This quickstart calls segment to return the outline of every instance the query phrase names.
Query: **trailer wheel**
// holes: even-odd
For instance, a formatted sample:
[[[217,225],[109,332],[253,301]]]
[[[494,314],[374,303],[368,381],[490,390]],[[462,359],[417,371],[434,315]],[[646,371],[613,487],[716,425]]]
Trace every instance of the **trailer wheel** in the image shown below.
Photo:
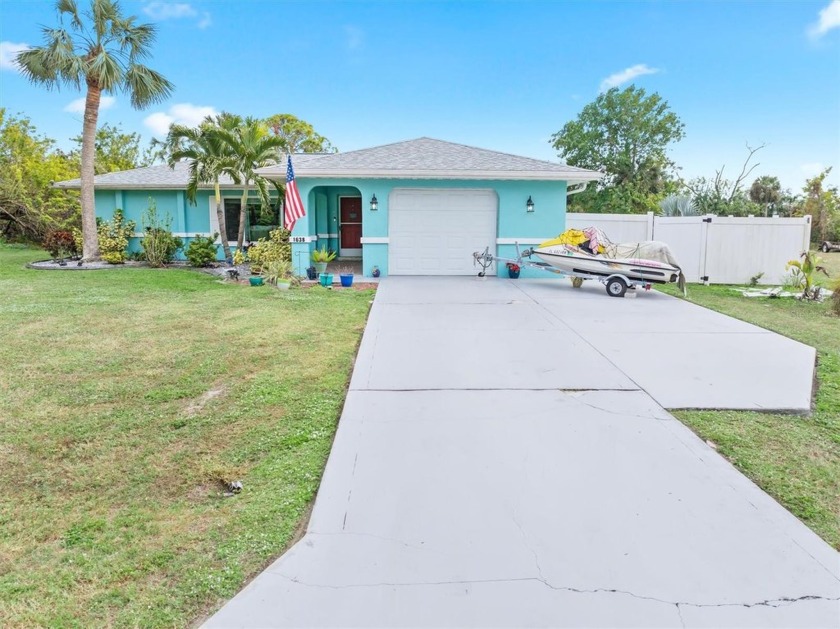
[[[612,297],[624,297],[628,287],[625,281],[617,277],[615,277],[608,280],[606,284],[606,290],[608,295]]]

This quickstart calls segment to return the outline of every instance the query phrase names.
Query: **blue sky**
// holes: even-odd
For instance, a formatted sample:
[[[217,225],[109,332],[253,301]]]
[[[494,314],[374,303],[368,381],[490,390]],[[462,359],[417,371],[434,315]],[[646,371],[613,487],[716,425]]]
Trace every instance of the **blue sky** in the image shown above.
[[[224,110],[257,116],[290,112],[306,120],[343,151],[426,136],[550,160],[558,159],[548,140],[607,84],[636,85],[661,94],[685,123],[686,138],[671,149],[683,177],[712,176],[722,164],[733,178],[746,155],[745,144],[768,144],[756,157],[761,164],[752,175],[773,174],[795,191],[824,166],[835,166],[829,182],[840,185],[840,0],[772,2],[307,2],[186,0],[182,2],[123,1],[124,11],[159,25],[158,40],[149,64],[176,84],[175,94],[165,103],[138,113],[120,93],[101,111],[100,122],[118,123],[148,139],[173,120],[194,124],[207,113]],[[55,25],[54,1],[0,0],[0,107],[29,116],[40,131],[66,145],[81,129],[81,113],[72,104],[83,95],[67,89],[52,93],[29,85],[9,61],[21,45],[41,43],[40,25]]]

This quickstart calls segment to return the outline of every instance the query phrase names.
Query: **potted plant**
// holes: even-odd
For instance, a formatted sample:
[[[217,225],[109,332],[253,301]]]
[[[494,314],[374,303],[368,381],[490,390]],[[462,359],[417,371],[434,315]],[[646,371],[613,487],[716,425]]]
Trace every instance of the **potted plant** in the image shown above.
[[[310,280],[317,280],[318,278],[318,274],[317,270],[315,266],[311,266],[306,269],[307,279]]]
[[[285,260],[272,260],[263,267],[260,275],[265,278],[266,283],[281,289],[289,289],[291,278],[291,265],[289,261]]]
[[[343,266],[339,268],[340,283],[342,287],[351,287],[353,283],[354,276],[354,272],[352,267],[347,266]]]
[[[517,264],[509,261],[506,265],[510,279],[515,279],[519,278],[521,270],[520,266]]]
[[[324,247],[324,248],[313,250],[311,255],[314,267],[315,267],[317,272],[321,274],[326,273],[327,264],[335,259],[336,255],[336,252],[328,250]]]

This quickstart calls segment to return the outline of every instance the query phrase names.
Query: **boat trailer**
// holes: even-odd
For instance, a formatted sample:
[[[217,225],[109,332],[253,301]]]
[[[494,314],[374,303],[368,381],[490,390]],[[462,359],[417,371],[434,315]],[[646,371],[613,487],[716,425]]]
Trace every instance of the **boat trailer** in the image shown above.
[[[517,258],[498,257],[491,253],[488,245],[483,252],[473,252],[474,265],[482,268],[478,273],[478,277],[485,277],[487,271],[494,263],[515,264],[521,267],[536,268],[562,277],[577,278],[581,280],[596,280],[604,284],[607,294],[612,297],[623,297],[629,289],[634,290],[639,287],[647,291],[651,289],[652,284],[650,281],[634,279],[624,274],[616,272],[605,274],[594,274],[575,272],[570,272],[558,269],[545,262],[532,260],[533,248],[520,251],[519,244],[515,242]]]

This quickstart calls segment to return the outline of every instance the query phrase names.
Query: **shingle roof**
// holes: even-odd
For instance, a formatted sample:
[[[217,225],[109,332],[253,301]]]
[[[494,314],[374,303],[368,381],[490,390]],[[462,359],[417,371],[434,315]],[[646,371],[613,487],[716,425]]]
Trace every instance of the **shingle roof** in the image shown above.
[[[296,178],[417,178],[440,179],[519,179],[542,180],[591,181],[603,177],[601,173],[557,163],[468,146],[425,137],[371,148],[341,153],[318,156],[301,163],[298,157],[293,158]],[[278,165],[259,169],[260,174],[272,177],[285,176],[285,166]]]
[[[335,154],[293,154],[296,178],[374,178],[508,180],[563,180],[573,182],[592,181],[603,177],[601,173],[557,163],[520,156],[428,138],[421,138],[371,148]],[[189,180],[189,162],[179,162],[172,168],[165,164],[104,174],[95,176],[95,186],[100,189],[184,189]],[[284,159],[279,164],[258,170],[260,174],[271,177],[284,178],[286,170]],[[56,182],[55,188],[80,188],[80,179]],[[228,176],[220,178],[220,185],[225,188],[238,187]],[[200,188],[212,188],[212,184],[202,184]]]
[[[165,164],[160,164],[147,167],[114,172],[98,175],[94,179],[95,187],[101,189],[136,189],[143,188],[166,189],[185,189],[189,179],[189,162],[181,160],[172,167]],[[54,183],[55,188],[72,189],[80,188],[80,178]],[[315,157],[320,157],[322,154],[301,154],[293,156],[293,163],[297,165]],[[239,187],[227,176],[221,176],[219,185],[224,188]],[[214,184],[202,184],[198,187],[207,189],[212,188]]]

